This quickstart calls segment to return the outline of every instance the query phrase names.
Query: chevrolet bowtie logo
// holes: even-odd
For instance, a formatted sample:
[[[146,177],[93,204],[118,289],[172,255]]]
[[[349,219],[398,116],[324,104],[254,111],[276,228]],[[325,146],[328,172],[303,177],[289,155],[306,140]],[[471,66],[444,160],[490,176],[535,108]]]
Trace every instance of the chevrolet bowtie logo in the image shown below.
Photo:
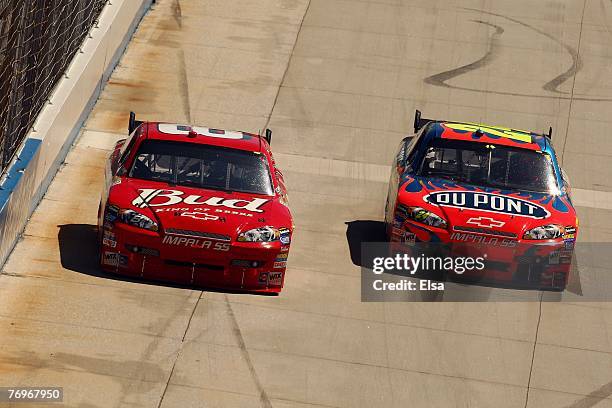
[[[180,216],[188,217],[200,220],[211,220],[216,221],[214,220],[219,220],[219,216],[212,215],[202,212],[183,212]]]
[[[467,224],[478,225],[476,226],[487,228],[501,227],[506,224],[504,223],[506,222],[499,221],[492,218],[486,217],[478,217],[474,218],[470,218],[467,222]]]

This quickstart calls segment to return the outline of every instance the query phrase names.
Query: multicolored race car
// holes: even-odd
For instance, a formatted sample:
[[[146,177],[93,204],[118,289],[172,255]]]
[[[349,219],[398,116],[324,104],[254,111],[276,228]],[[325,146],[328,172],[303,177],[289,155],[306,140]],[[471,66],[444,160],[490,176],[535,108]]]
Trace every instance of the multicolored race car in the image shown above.
[[[404,248],[424,243],[437,244],[454,256],[486,256],[486,268],[471,277],[481,281],[506,282],[514,285],[561,290],[567,285],[573,251],[578,231],[578,219],[570,197],[570,185],[566,175],[559,165],[551,143],[552,127],[546,135],[506,128],[467,123],[424,119],[417,109],[415,117],[415,135],[402,140],[393,163],[385,214],[386,231],[393,247]]]
[[[119,141],[107,162],[105,180],[98,217],[101,268],[110,273],[209,287],[265,292],[280,292],[283,286],[293,227],[283,175],[277,167],[270,149],[271,133],[268,129],[265,136],[248,133],[174,124],[136,121],[135,115],[130,113],[129,139]]]

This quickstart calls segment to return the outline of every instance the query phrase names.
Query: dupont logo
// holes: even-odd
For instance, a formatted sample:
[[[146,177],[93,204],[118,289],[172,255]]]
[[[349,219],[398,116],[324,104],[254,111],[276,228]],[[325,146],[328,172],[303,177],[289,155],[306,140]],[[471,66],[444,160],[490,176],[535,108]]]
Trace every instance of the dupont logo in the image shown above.
[[[540,219],[549,217],[550,213],[543,207],[537,204],[518,198],[498,194],[490,193],[466,191],[442,191],[431,193],[423,198],[425,201],[436,205],[450,207],[473,209],[489,212]]]
[[[496,220],[492,218],[488,217],[473,217],[475,218],[470,218],[467,222],[467,224],[475,225],[480,227],[489,228],[497,228],[505,226],[505,222]]]

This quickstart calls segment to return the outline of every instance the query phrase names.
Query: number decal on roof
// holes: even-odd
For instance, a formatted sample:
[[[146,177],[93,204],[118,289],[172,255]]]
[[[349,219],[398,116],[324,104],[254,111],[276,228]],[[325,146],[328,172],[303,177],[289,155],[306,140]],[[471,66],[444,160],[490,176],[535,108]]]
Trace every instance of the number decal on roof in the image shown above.
[[[193,127],[184,125],[174,124],[159,124],[158,129],[161,133],[179,135],[188,135],[190,131],[193,131],[200,135],[204,136],[228,139],[241,139],[245,136],[242,132],[221,130],[202,127]]]
[[[463,131],[476,132],[479,128],[484,133],[494,136],[507,138],[528,143],[532,143],[532,138],[529,133],[502,127],[492,127],[475,124],[455,123],[443,123],[447,127],[456,130]]]

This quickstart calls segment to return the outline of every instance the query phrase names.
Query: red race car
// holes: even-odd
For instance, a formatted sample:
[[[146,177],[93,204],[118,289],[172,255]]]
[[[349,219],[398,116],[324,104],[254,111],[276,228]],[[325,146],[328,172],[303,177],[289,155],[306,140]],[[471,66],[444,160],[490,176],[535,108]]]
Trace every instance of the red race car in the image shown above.
[[[283,286],[293,226],[282,173],[276,166],[270,149],[271,133],[268,129],[265,136],[247,133],[173,124],[137,121],[131,112],[128,139],[119,141],[107,162],[104,187],[98,216],[100,256],[102,270],[117,274],[209,287],[264,292],[280,292]]]
[[[443,248],[455,256],[486,256],[485,269],[463,275],[485,281],[505,282],[513,285],[563,290],[568,282],[571,261],[578,230],[578,220],[570,196],[570,187],[567,177],[559,165],[551,143],[552,128],[546,135],[512,129],[475,124],[424,119],[418,110],[415,117],[415,136],[407,137],[401,142],[393,165],[385,216],[387,234],[393,248],[426,247],[420,243],[429,243],[431,247]]]

